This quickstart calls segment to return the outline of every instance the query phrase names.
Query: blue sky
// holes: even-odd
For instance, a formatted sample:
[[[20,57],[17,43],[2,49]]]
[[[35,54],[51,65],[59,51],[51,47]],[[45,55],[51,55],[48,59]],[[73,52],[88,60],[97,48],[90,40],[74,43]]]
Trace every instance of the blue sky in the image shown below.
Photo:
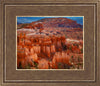
[[[17,23],[30,23],[44,18],[59,18],[57,17],[17,17]],[[61,18],[66,18],[71,19],[77,21],[77,23],[83,25],[83,17],[76,17],[70,16],[72,17],[63,17]],[[61,17],[61,16],[60,15],[60,17]]]

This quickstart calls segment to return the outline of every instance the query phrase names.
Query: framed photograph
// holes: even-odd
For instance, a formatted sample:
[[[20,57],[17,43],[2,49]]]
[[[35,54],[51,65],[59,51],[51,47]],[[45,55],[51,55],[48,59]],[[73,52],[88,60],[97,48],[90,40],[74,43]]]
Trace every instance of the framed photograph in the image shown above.
[[[100,56],[99,52],[100,36],[99,34],[100,30],[100,19],[99,21],[100,15],[100,1],[98,0],[76,0],[78,1],[70,0],[37,0],[1,0],[0,3],[0,41],[1,39],[0,46],[0,86],[55,86],[90,86],[99,86],[100,84],[100,62],[99,64]]]
[[[27,70],[34,69],[56,69],[54,70],[61,69],[72,69],[70,70],[77,69],[84,69],[83,66],[83,57],[83,32],[84,30],[83,25],[84,17],[82,16],[43,16],[19,16],[15,17],[17,18],[17,39],[17,70],[20,69],[24,70],[29,69]]]

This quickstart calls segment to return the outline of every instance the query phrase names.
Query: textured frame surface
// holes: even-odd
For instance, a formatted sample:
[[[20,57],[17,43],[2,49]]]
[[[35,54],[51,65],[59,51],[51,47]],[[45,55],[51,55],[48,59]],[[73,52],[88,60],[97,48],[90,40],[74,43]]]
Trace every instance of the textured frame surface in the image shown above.
[[[0,81],[1,85],[7,86],[16,85],[14,86],[19,85],[24,85],[28,86],[29,84],[32,85],[37,85],[39,86],[44,85],[42,86],[47,85],[49,86],[50,85],[56,86],[54,85],[61,86],[59,85],[67,86],[65,85],[74,86],[80,85],[83,86],[91,85],[89,86],[99,86],[100,84],[100,65],[99,61],[100,59],[99,55],[100,57],[99,50],[100,48],[99,47],[100,39],[99,41],[100,35],[99,36],[100,29],[99,31],[100,26],[99,24],[100,22],[99,17],[100,19],[99,13],[100,15],[100,1],[98,0],[91,0],[87,1],[83,0],[79,1],[81,0],[77,1],[79,0],[76,1],[72,0],[61,0],[55,1],[51,0],[53,1],[49,0],[51,1],[41,0],[37,1],[33,0],[9,0],[5,1],[7,0],[2,0],[0,3],[0,12],[1,10],[0,17],[0,40],[2,40],[2,42],[0,44],[0,64],[1,62],[0,67]],[[87,82],[86,80],[85,82],[80,80],[79,82],[75,81],[65,81],[67,80],[63,81],[65,80],[61,81],[48,80],[45,82],[41,82],[41,81],[40,79],[37,84],[37,81],[32,82],[30,83],[26,81],[28,80],[24,80],[21,82],[17,82],[12,80],[12,82],[6,82],[4,76],[5,76],[4,67],[5,64],[4,61],[5,60],[4,57],[5,56],[4,51],[3,53],[5,47],[3,47],[5,43],[4,37],[5,38],[4,32],[6,31],[4,31],[5,25],[4,27],[5,21],[4,9],[6,4],[13,5],[17,4],[21,5],[22,4],[27,4],[25,5],[29,4],[29,5],[33,4],[37,4],[37,3],[41,4],[45,4],[45,5],[49,3],[50,5],[56,3],[56,4],[60,3],[61,4],[62,2],[62,5],[65,5],[66,3],[70,5],[73,4],[77,4],[82,5],[82,4],[86,5],[95,4],[96,8],[96,9],[95,13],[96,11],[95,19],[96,17],[95,26],[96,30],[95,31],[95,38],[96,36],[95,43],[95,51],[96,53],[95,58],[96,56],[95,61],[95,79],[91,81],[91,80]]]

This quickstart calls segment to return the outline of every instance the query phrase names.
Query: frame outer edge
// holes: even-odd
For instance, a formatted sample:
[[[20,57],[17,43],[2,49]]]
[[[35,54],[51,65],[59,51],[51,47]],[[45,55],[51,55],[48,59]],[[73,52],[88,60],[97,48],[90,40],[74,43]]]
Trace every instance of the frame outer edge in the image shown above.
[[[26,84],[22,83],[24,84],[20,83],[16,84],[17,83],[11,84],[3,83],[2,85],[3,79],[3,51],[2,53],[3,49],[3,33],[2,34],[3,30],[3,25],[1,24],[3,24],[2,20],[3,22],[3,17],[2,6],[3,8],[2,1],[4,0],[1,0],[0,3],[0,39],[2,42],[0,42],[0,86],[3,86],[1,85],[6,86],[14,86],[12,85],[16,86],[16,85],[20,86],[24,86]],[[100,59],[100,52],[99,54],[100,50],[100,45],[99,47],[100,41],[100,0],[98,0],[97,5],[97,25],[96,23],[97,27],[97,84],[96,82],[97,85],[95,86],[100,86],[100,61],[99,63]],[[43,86],[48,85],[49,86],[49,83],[44,83],[40,84],[39,83],[38,86],[42,86],[41,85]],[[56,85],[60,86],[60,84],[58,83],[52,83],[54,84],[51,83],[52,86]],[[36,85],[37,86],[37,84],[35,83],[31,84],[30,86],[34,85],[35,86]],[[68,84],[61,84],[62,86],[66,86]],[[89,84],[87,83],[83,84],[86,86]],[[27,82],[26,86],[30,85],[28,83]],[[73,86],[75,85],[70,85],[69,83],[69,86]],[[14,0],[15,2],[17,1],[15,0]],[[93,1],[95,0],[90,0]],[[11,0],[7,0],[9,1]],[[28,0],[24,0],[26,1]],[[79,85],[81,85],[80,83]],[[77,84],[78,86],[78,83]]]
[[[2,23],[3,19],[2,16],[3,18],[2,6],[3,8],[2,0],[0,2],[0,86],[2,85],[3,79],[3,35],[2,37],[3,33],[3,30],[2,32],[3,26],[3,21]]]
[[[97,0],[1,0],[4,1],[6,3],[97,3],[99,1]]]
[[[100,0],[99,0],[97,4],[97,83],[98,85],[96,86],[100,86]]]

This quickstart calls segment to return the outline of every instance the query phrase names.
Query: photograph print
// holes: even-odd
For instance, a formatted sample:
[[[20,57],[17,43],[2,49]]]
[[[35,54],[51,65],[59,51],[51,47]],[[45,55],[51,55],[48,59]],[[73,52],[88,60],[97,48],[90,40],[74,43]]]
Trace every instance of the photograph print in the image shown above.
[[[16,45],[17,46],[16,49],[17,55],[16,59],[17,69],[33,69],[31,70],[40,69],[53,69],[57,70],[60,69],[75,70],[84,69],[84,45],[83,47],[84,43],[84,16],[16,16],[16,40],[17,38]]]

